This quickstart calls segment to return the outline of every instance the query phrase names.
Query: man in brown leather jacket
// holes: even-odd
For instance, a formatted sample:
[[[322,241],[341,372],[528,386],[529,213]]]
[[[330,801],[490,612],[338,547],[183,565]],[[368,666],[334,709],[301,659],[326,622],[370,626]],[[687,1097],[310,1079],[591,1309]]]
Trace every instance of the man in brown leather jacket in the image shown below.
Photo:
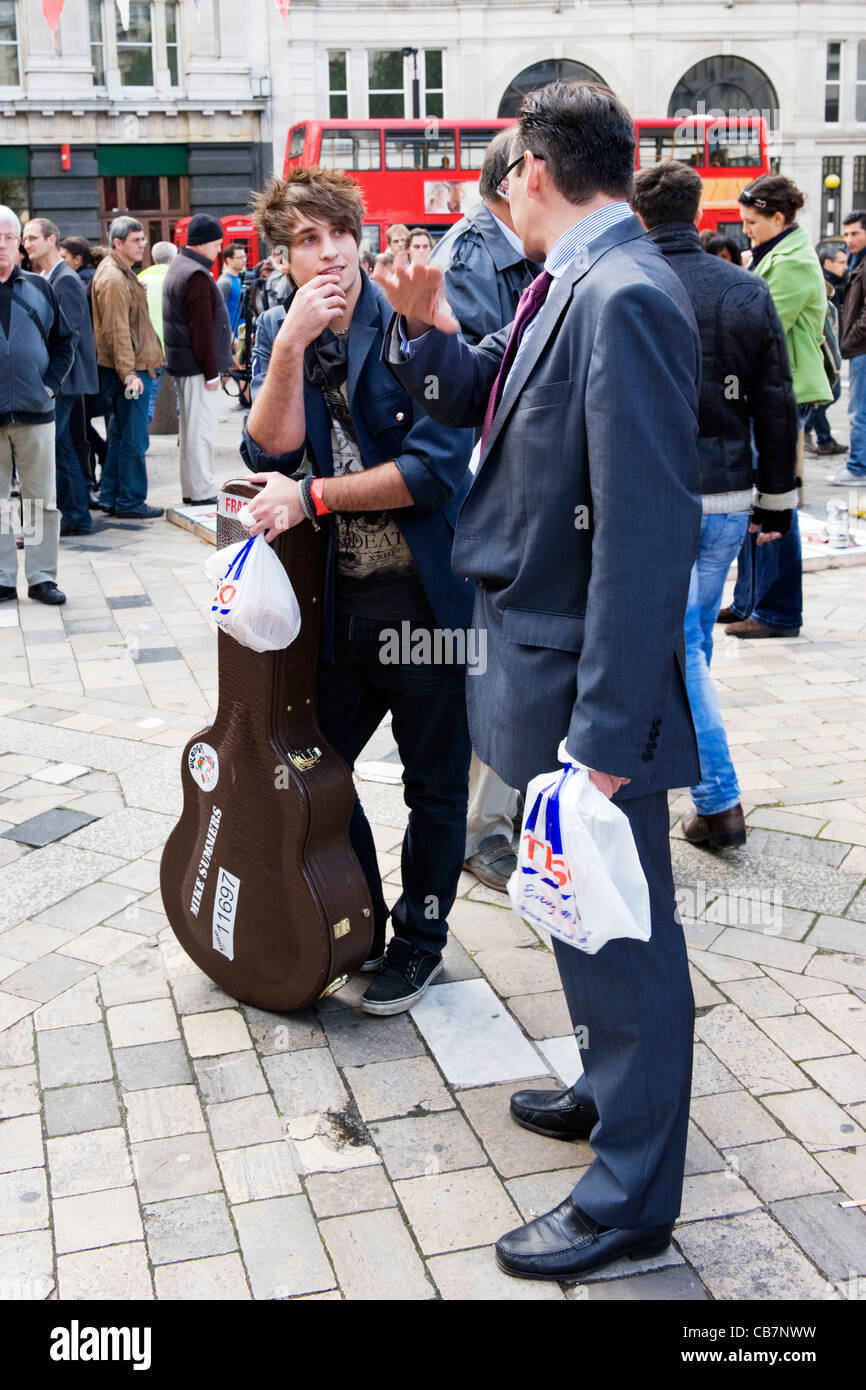
[[[100,391],[116,414],[101,479],[100,508],[109,514],[127,518],[146,519],[163,515],[163,509],[147,506],[147,474],[145,457],[149,441],[147,412],[156,369],[164,361],[161,345],[149,317],[146,290],[132,269],[142,261],[147,243],[141,223],[126,215],[115,219],[109,229],[110,254],[101,262],[93,279],[91,299],[99,375]]]

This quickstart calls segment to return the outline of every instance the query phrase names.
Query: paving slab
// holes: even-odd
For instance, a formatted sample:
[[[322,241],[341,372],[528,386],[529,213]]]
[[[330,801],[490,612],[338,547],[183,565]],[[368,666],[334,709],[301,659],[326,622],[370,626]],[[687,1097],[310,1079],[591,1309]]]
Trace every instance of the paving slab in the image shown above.
[[[135,1187],[122,1188],[57,1199],[52,1202],[52,1213],[57,1254],[88,1249],[101,1249],[106,1246],[142,1240],[143,1230]]]
[[[272,1142],[248,1145],[242,1148],[221,1150],[217,1156],[226,1192],[231,1203],[239,1203],[279,1196],[301,1193],[301,1183],[293,1162],[289,1145],[284,1140]]]
[[[232,1209],[243,1257],[255,1299],[272,1299],[335,1288],[335,1278],[328,1261],[307,1200],[302,1196],[290,1196],[236,1205]]]
[[[145,1234],[150,1261],[155,1265],[164,1264],[190,1258],[200,1258],[228,1253],[237,1249],[237,1242],[224,1197],[221,1192],[146,1204],[143,1208]]]
[[[171,1040],[166,1042],[116,1048],[113,1053],[119,1082],[125,1092],[148,1088],[179,1085],[192,1080],[192,1074],[186,1053],[180,1040]]]
[[[138,1191],[143,1202],[151,1202],[177,1197],[197,1195],[218,1190],[222,1186],[208,1137],[202,1134],[187,1135],[132,1144],[131,1151]]]
[[[47,1139],[46,1147],[52,1195],[54,1199],[73,1196],[108,1189],[127,1187],[133,1181],[125,1132],[119,1127]]]
[[[820,1271],[832,1280],[847,1280],[853,1272],[866,1269],[866,1214],[861,1210],[840,1207],[838,1195],[822,1195],[802,1196],[772,1203],[773,1214]]]
[[[154,1299],[153,1290],[144,1242],[138,1241],[132,1243],[62,1255],[57,1258],[59,1300],[88,1302],[107,1298],[126,1302]]]
[[[491,1244],[506,1232],[522,1224],[519,1213],[492,1168],[477,1168],[395,1182],[395,1191],[406,1212],[422,1252],[427,1255]]]
[[[473,1249],[434,1257],[428,1261],[428,1268],[444,1301],[541,1301],[562,1302],[566,1297],[558,1284],[514,1278],[503,1273],[496,1264],[492,1251],[485,1249]]]
[[[789,1058],[734,1005],[719,1005],[695,1021],[695,1035],[707,1045],[716,1056],[749,1090],[758,1095],[785,1090],[804,1089],[808,1080]]]
[[[764,1202],[823,1192],[833,1187],[833,1182],[825,1170],[793,1139],[783,1138],[726,1149],[725,1157],[732,1170],[741,1176]]]
[[[362,1119],[366,1122],[404,1115],[411,1111],[441,1111],[454,1107],[454,1101],[442,1082],[441,1076],[432,1061],[426,1057],[414,1057],[395,1062],[372,1063],[362,1067],[346,1068],[344,1074],[357,1104]]]
[[[487,1157],[462,1115],[456,1112],[443,1112],[433,1115],[386,1121],[369,1125],[369,1133],[382,1157],[389,1175],[394,1180],[486,1165]]]
[[[47,1228],[0,1236],[0,1297],[4,1302],[15,1301],[45,1301],[54,1289],[54,1256],[51,1232]]]
[[[519,1080],[538,1075],[543,1068],[538,1053],[527,1040],[504,1005],[485,980],[479,979],[438,986],[429,990],[410,1013],[449,1083],[459,1087],[478,1086],[509,1079]]]
[[[833,1296],[832,1285],[818,1273],[806,1257],[772,1218],[762,1211],[752,1211],[737,1216],[699,1222],[676,1227],[676,1241],[685,1257],[715,1299],[772,1301],[822,1300]]]
[[[396,1205],[396,1197],[393,1189],[381,1167],[368,1166],[340,1173],[315,1173],[308,1176],[305,1181],[307,1193],[317,1218],[342,1215],[352,1212],[376,1210]]]
[[[181,1263],[161,1265],[154,1270],[156,1297],[161,1300],[207,1302],[249,1300],[251,1296],[242,1262],[238,1255],[231,1254],[202,1259],[185,1260]]]
[[[705,1287],[691,1270],[682,1266],[659,1270],[636,1276],[595,1282],[584,1287],[590,1302],[605,1301],[706,1301],[708,1297]]]
[[[866,1132],[828,1096],[817,1088],[790,1095],[767,1096],[764,1103],[767,1107],[809,1152],[835,1147],[851,1147],[866,1142]]]
[[[334,1217],[320,1221],[319,1229],[329,1252],[341,1290],[346,1298],[403,1302],[435,1299],[436,1294],[401,1216],[395,1208],[389,1208]]]
[[[104,1026],[99,1023],[41,1031],[37,1035],[37,1050],[41,1085],[45,1088],[107,1080],[112,1077],[113,1071]]]

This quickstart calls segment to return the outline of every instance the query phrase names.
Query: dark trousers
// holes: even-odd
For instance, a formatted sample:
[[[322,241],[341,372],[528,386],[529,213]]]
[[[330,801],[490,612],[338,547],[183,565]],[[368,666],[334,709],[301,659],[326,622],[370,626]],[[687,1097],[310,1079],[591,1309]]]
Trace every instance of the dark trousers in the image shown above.
[[[91,461],[91,448],[87,433],[87,419],[84,396],[80,395],[75,397],[70,417],[70,433],[85,483],[87,489],[94,487],[95,482]]]
[[[661,791],[617,803],[629,820],[649,888],[652,926],[650,942],[627,939],[612,940],[591,956],[555,939],[553,945],[571,1020],[579,1041],[585,1074],[572,1087],[578,1099],[594,1102],[600,1118],[590,1138],[596,1158],[573,1190],[574,1200],[591,1218],[604,1225],[634,1229],[672,1223],[680,1211],[691,1088],[694,1006],[683,928],[676,919],[670,855],[667,793]]]
[[[790,530],[778,540],[756,545],[756,534],[746,532],[738,558],[738,571],[731,607],[740,620],[752,617],[771,626],[786,628],[799,628],[802,624],[802,554],[797,510],[793,510]]]
[[[441,953],[447,938],[447,916],[453,904],[464,857],[470,747],[465,708],[465,668],[461,665],[399,665],[382,662],[383,630],[400,628],[400,620],[376,620],[335,614],[335,661],[320,664],[318,692],[318,721],[322,732],[352,770],[357,758],[389,710],[392,718],[392,730],[403,765],[404,796],[410,815],[401,849],[402,893],[390,913],[395,934],[426,951]],[[365,875],[373,901],[376,949],[382,944],[389,912],[385,904],[372,831],[356,794],[349,836]]]
[[[74,446],[70,425],[71,415],[79,397],[59,394],[55,400],[55,454],[58,510],[60,510],[62,525],[86,532],[92,528],[86,487],[78,455]]]
[[[111,403],[114,417],[101,479],[100,500],[103,505],[124,512],[141,507],[146,501],[148,484],[146,466],[146,454],[149,443],[147,413],[152,382],[146,371],[139,374],[145,388],[139,396],[127,398],[123,384],[112,369],[99,366],[100,390]]]

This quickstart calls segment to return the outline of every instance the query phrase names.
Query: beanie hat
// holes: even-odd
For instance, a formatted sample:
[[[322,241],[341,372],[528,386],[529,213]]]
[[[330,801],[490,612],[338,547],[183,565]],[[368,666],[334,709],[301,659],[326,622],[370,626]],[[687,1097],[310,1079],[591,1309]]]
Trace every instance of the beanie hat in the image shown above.
[[[186,245],[192,247],[224,238],[224,231],[219,221],[215,218],[207,214],[195,214],[188,223]]]

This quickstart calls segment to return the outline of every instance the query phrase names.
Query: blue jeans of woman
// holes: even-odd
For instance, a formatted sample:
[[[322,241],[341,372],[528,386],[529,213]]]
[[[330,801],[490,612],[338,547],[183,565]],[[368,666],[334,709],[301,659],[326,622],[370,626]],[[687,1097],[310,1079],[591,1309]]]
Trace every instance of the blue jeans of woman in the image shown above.
[[[713,629],[720,608],[724,584],[731,565],[736,558],[748,526],[749,513],[707,514],[702,519],[698,555],[692,571],[685,617],[686,673],[687,692],[697,735],[702,781],[690,790],[698,814],[716,814],[739,804],[740,790],[730,754],[716,690],[710,671],[713,646]]]

